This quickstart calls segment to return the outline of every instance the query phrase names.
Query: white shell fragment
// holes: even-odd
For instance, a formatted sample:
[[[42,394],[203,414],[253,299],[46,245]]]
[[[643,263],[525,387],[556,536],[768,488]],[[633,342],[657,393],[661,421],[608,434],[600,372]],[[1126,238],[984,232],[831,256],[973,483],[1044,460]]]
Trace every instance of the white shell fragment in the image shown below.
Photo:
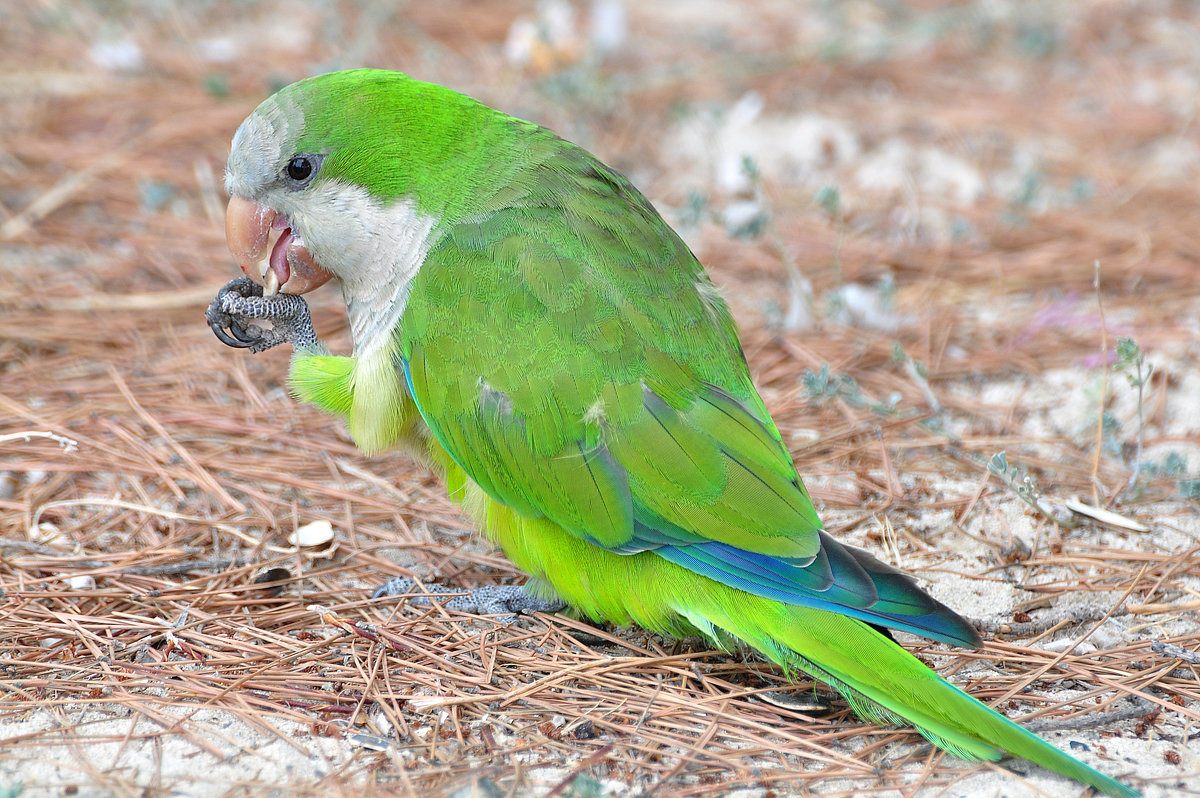
[[[1151,529],[1146,525],[1122,515],[1108,510],[1083,503],[1079,498],[1073,497],[1065,502],[1067,508],[1076,513],[1093,519],[1101,523],[1111,526],[1138,532],[1147,532]]]
[[[332,525],[328,520],[316,520],[297,528],[288,538],[289,544],[295,547],[306,548],[325,546],[331,542],[335,535]]]

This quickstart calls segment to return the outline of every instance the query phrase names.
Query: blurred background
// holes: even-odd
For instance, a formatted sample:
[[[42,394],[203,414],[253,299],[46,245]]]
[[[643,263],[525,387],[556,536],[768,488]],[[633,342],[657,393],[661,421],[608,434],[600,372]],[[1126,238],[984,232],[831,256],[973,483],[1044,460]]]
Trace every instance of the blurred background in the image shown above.
[[[926,578],[934,594],[981,622],[991,639],[983,654],[926,657],[945,671],[968,673],[983,699],[1034,688],[1057,698],[1025,707],[1061,714],[1081,695],[1114,712],[1150,667],[1165,667],[1138,719],[1163,712],[1091,764],[1173,785],[1200,770],[1182,731],[1196,694],[1152,642],[1196,648],[1200,474],[1200,273],[1198,267],[1200,4],[1165,0],[1072,2],[477,0],[362,2],[6,0],[0,13],[0,584],[7,596],[0,625],[0,774],[36,789],[85,785],[193,794],[383,788],[428,795],[489,785],[523,794],[614,794],[633,788],[684,794],[724,794],[737,785],[829,795],[952,783],[962,772],[903,735],[862,726],[838,704],[822,721],[751,697],[785,682],[771,668],[685,647],[678,665],[672,643],[629,631],[585,638],[537,620],[542,637],[408,610],[410,650],[392,684],[379,650],[343,640],[292,650],[337,628],[304,610],[314,600],[377,623],[397,616],[364,600],[380,578],[398,573],[461,587],[517,578],[447,501],[435,479],[400,456],[359,457],[338,425],[287,397],[285,352],[252,356],[221,347],[202,320],[208,300],[237,271],[224,247],[222,164],[235,126],[271,91],[310,74],[362,65],[402,70],[551,128],[627,174],[690,244],[733,306],[754,376],[830,528]],[[432,720],[404,697],[508,692],[569,665],[582,668],[572,690],[531,692],[514,704],[456,704]],[[1031,675],[1064,623],[1101,625],[1068,659],[1079,682]],[[336,351],[349,351],[349,336],[336,290],[311,294],[317,329]],[[1060,506],[1072,495],[1153,528],[1151,534],[1071,515]],[[306,554],[287,536],[311,521],[330,521],[338,551]],[[648,659],[617,682],[590,669],[630,650]],[[489,656],[512,667],[478,672],[448,663]],[[714,690],[730,702],[708,716],[694,710]],[[961,789],[991,795],[990,770]],[[264,593],[255,585],[265,573],[282,586]],[[1115,652],[1103,671],[1086,653]],[[910,766],[881,777],[881,760]],[[348,744],[349,728],[375,742]]]

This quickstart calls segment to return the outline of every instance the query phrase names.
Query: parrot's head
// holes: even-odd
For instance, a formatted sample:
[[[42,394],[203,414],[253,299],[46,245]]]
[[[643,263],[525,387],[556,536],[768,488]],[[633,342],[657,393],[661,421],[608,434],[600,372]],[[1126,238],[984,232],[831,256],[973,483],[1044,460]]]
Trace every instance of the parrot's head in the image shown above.
[[[224,178],[230,198],[226,219],[227,242],[238,264],[251,278],[262,281],[266,293],[302,294],[338,277],[352,314],[385,323],[404,302],[409,283],[427,254],[439,222],[457,209],[452,207],[487,168],[489,137],[480,132],[496,128],[496,112],[462,94],[388,70],[355,70],[321,75],[291,84],[267,99],[240,125],[233,139]]]
[[[263,282],[266,295],[282,291],[299,295],[320,286],[334,276],[333,268],[338,259],[330,254],[318,260],[312,249],[320,250],[321,231],[349,220],[331,218],[328,209],[337,207],[338,196],[346,194],[349,187],[334,179],[325,165],[336,143],[326,135],[320,135],[313,123],[320,121],[312,90],[295,83],[262,102],[238,128],[233,139],[225,173],[226,189],[230,196],[226,217],[226,241],[238,265],[248,276]],[[342,231],[358,238],[366,230]]]

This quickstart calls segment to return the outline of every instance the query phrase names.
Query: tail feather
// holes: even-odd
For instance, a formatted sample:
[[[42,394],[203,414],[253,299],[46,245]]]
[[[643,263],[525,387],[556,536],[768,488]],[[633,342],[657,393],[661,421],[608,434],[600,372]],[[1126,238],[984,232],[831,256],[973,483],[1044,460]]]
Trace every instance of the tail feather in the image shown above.
[[[975,648],[981,644],[978,634],[966,621],[920,589],[909,576],[880,562],[864,551],[840,544],[821,531],[822,549],[809,566],[797,567],[777,558],[745,551],[715,541],[681,546],[665,545],[653,551],[656,555],[683,568],[757,597],[774,600],[786,604],[827,610],[951,644]]]
[[[859,715],[876,722],[909,724],[934,744],[963,759],[997,761],[1006,753],[1030,761],[1091,786],[1110,796],[1134,798],[1138,792],[1078,761],[945,681],[897,644],[859,620],[823,610],[785,605],[747,596],[739,607],[725,607],[717,599],[707,606],[692,596],[687,606],[677,608],[691,623],[718,641],[731,636],[755,648],[786,669],[801,670],[837,689]]]

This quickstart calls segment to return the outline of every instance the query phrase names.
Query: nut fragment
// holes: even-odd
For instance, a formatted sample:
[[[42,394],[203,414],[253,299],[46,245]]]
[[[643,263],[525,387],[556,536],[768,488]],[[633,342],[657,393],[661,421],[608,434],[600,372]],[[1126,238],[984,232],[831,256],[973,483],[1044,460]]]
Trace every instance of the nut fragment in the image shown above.
[[[1066,502],[1066,507],[1075,513],[1089,517],[1103,524],[1136,532],[1147,532],[1151,529],[1143,523],[1106,509],[1086,504],[1075,496]]]
[[[332,525],[328,520],[322,520],[313,521],[298,528],[288,538],[288,543],[295,547],[306,548],[325,546],[332,541],[335,535]]]

